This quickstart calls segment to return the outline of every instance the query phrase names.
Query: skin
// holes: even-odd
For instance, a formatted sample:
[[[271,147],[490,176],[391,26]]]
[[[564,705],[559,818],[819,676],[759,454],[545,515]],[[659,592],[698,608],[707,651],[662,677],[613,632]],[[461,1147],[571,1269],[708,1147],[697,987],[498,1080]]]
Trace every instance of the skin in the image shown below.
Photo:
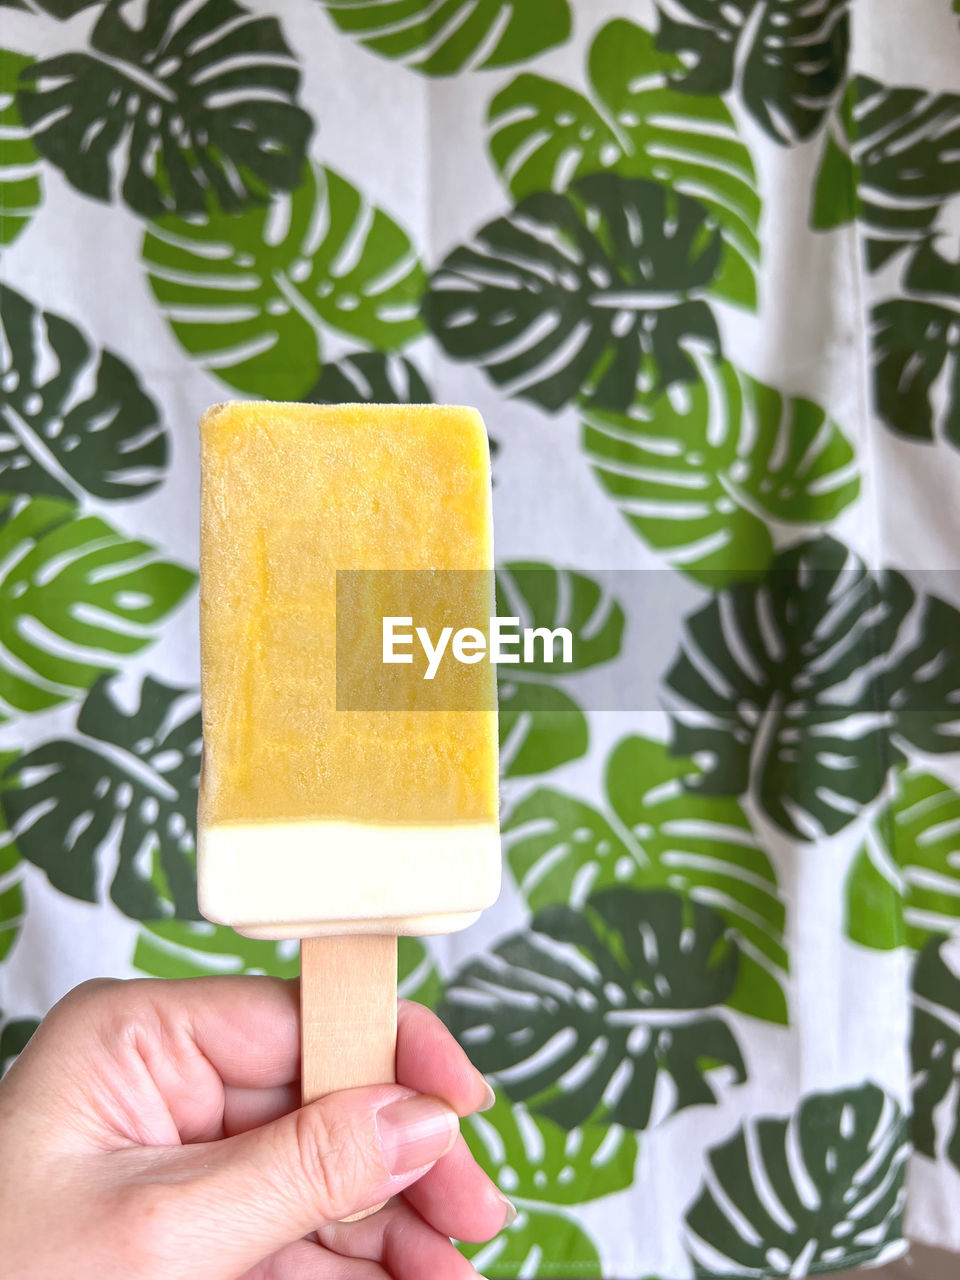
[[[484,1080],[434,1014],[403,1000],[398,1011],[397,1085],[344,1091],[300,1109],[298,989],[295,982],[249,977],[172,980],[95,981],[77,988],[53,1009],[0,1085],[0,1255],[6,1280],[47,1275],[92,1280],[422,1280],[425,1275],[464,1280],[477,1274],[449,1240],[487,1241],[513,1216],[508,1203],[475,1162],[457,1131],[457,1120],[491,1103]],[[415,1167],[399,1174],[388,1166],[400,1116],[410,1117],[410,1106],[393,1111],[389,1128],[377,1117],[391,1103],[420,1098],[413,1111],[433,1117],[432,1137],[419,1127],[417,1145],[406,1150]],[[344,1216],[389,1198],[386,1208],[359,1222],[343,1223]]]

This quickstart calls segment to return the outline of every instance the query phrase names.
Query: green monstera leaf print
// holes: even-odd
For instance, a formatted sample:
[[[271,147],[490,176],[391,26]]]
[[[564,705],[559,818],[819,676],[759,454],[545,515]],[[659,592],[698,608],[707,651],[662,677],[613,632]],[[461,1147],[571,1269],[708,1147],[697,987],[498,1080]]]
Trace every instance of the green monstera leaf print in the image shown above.
[[[156,624],[181,602],[195,580],[190,570],[161,558],[149,544],[122,536],[97,516],[78,514],[74,505],[58,499],[0,493],[0,721],[12,710],[27,713],[51,708],[89,688],[102,673],[113,670],[121,657],[139,652],[154,642]]]
[[[239,214],[214,213],[206,218],[166,218],[152,225],[145,236],[142,256],[154,294],[181,345],[205,367],[238,391],[276,400],[300,400],[316,386],[323,368],[322,335],[326,328],[387,350],[397,350],[422,333],[418,308],[426,277],[407,234],[384,212],[372,206],[347,180],[330,170],[311,164],[305,170],[295,193],[277,192],[268,206],[249,209]]]
[[[399,937],[398,942],[398,993],[403,998],[408,999],[432,1009],[436,1007],[442,997],[443,985],[442,978],[426,945],[418,937]]]
[[[19,936],[26,909],[25,899],[19,873],[19,856],[15,845],[9,838],[9,833],[5,831],[0,834],[0,962],[6,959],[12,950]],[[0,766],[2,766],[7,753],[0,753]]]
[[[587,717],[573,697],[563,688],[564,678],[614,659],[619,654],[625,622],[624,610],[607,589],[593,577],[535,562],[509,562],[496,570],[497,616],[518,618],[521,628],[553,630],[565,626],[574,638],[572,660],[561,667],[544,660],[543,650],[538,646],[534,661],[506,664],[498,668],[499,723],[502,776],[511,777],[542,773],[585,754],[589,738]]]
[[[522,74],[493,98],[489,110],[490,152],[516,201],[537,191],[564,190],[572,180],[590,173],[611,170],[628,177],[646,178],[699,200],[715,219],[725,241],[721,265],[709,294],[752,308],[757,304],[756,277],[760,253],[758,233],[761,205],[753,161],[724,102],[718,96],[698,97],[676,91],[670,80],[683,70],[680,59],[655,49],[652,34],[626,19],[606,23],[595,38],[588,56],[589,95],[567,85],[530,73]]]
[[[132,962],[134,968],[153,977],[174,978],[228,974],[263,974],[284,978],[293,978],[299,975],[299,954],[297,941],[278,942],[247,938],[228,927],[197,920],[166,919],[144,925],[137,940]]]
[[[81,900],[94,902],[116,835],[120,852],[110,887],[110,899],[131,919],[163,918],[175,914],[183,919],[198,919],[195,888],[196,797],[200,760],[200,719],[195,692],[168,686],[148,676],[143,681],[138,706],[128,712],[115,700],[109,679],[100,680],[88,694],[76,720],[77,737],[53,739],[21,755],[6,774],[15,786],[0,793],[10,825],[15,829],[22,856],[45,872],[54,887]],[[163,871],[163,893],[157,888],[153,862],[158,859]]]
[[[810,0],[802,5],[793,0],[658,0],[659,16],[658,48],[681,57],[684,69],[675,75],[676,86],[692,94],[707,95],[736,90],[750,114],[771,138],[782,144],[793,144],[810,137],[819,127],[843,85],[849,44],[850,0]]]
[[[714,588],[724,581],[761,575],[773,558],[772,524],[822,524],[835,518],[858,496],[860,485],[854,450],[835,422],[811,400],[783,395],[723,361],[706,357],[697,360],[702,380],[693,384],[675,384],[658,397],[638,396],[625,414],[592,409],[584,412],[583,448],[597,476],[630,525],[674,567]]]
[[[63,20],[72,17],[95,4],[99,0],[0,0],[0,8],[6,7],[21,10],[32,13],[48,15],[59,20]]]
[[[960,614],[936,597],[918,596],[904,575],[890,571],[875,577],[842,545],[826,536],[779,553],[764,581],[731,585],[685,622],[683,648],[665,680],[671,697],[674,751],[696,759],[704,771],[687,779],[689,787],[712,794],[740,795],[751,791],[767,815],[791,836],[812,840],[841,831],[881,790],[891,767],[904,761],[900,738],[925,751],[948,752],[960,749],[952,705],[960,688],[960,671],[954,649]]]
[[[960,185],[960,95],[884,85],[866,76],[852,80],[827,138],[814,197],[812,221],[815,228],[827,229],[855,220],[869,271],[876,272],[900,255],[891,295],[878,301],[870,313],[870,342],[873,370],[873,399],[880,422],[907,439],[933,441],[941,437],[960,448],[960,272],[951,243],[956,238],[942,214]]]
[[[942,437],[955,447],[960,447],[960,265],[943,257],[934,246],[932,238],[923,242],[913,254],[903,277],[906,295],[883,301],[871,313],[874,398],[880,420],[894,432],[909,439],[931,441]]]
[[[468,963],[450,983],[439,1013],[476,1063],[508,1097],[566,1129],[602,1122],[641,1130],[688,1106],[715,1103],[723,1081],[743,1082],[746,1072],[739,1044],[720,1010],[735,988],[740,953],[721,916],[710,908],[667,892],[618,887],[595,892],[580,910],[554,905],[536,913],[528,930],[501,941],[487,957]],[[660,1092],[659,1112],[654,1113],[654,1092]],[[661,1077],[673,1087],[657,1090]]]
[[[406,0],[323,0],[324,6],[339,29],[358,38],[365,47],[382,56],[404,62],[407,66],[428,76],[448,76],[469,68],[494,69],[524,61],[567,40],[571,30],[571,15],[568,0],[525,0],[522,8],[512,0]]]
[[[498,698],[501,776],[505,778],[529,776],[544,773],[585,755],[589,746],[589,729],[587,717],[577,701],[560,686],[537,681],[516,681],[501,675],[498,679]]]
[[[752,1119],[730,1139],[708,1151],[710,1176],[686,1216],[688,1247],[697,1277],[730,1275],[738,1280],[766,1280],[857,1266],[880,1255],[885,1247],[902,1240],[905,1162],[910,1148],[907,1125],[898,1103],[875,1084],[866,1083],[859,1087],[809,1095],[792,1116]]]
[[[960,95],[931,93],[916,88],[890,87],[862,74],[851,81],[828,130],[814,196],[812,223],[815,229],[830,229],[856,219],[864,240],[868,268],[876,270],[901,249],[926,239],[943,206],[960,188]]]
[[[478,1113],[463,1121],[463,1134],[472,1154],[505,1194],[514,1200],[546,1202],[552,1205],[578,1205],[631,1187],[638,1150],[637,1135],[619,1125],[586,1125],[569,1131],[541,1116],[533,1115],[524,1105],[500,1098],[488,1112]]]
[[[153,977],[174,978],[228,974],[266,975],[283,978],[296,978],[300,971],[298,941],[275,941],[247,938],[228,927],[201,920],[169,918],[145,922],[137,939],[132,962],[134,968]],[[442,981],[423,944],[416,938],[399,938],[398,992],[403,997],[433,1008],[442,990]],[[165,875],[159,867],[152,880],[167,910],[177,907],[170,899]]]
[[[460,1244],[459,1249],[471,1261],[478,1272],[488,1276],[547,1278],[565,1280],[572,1275],[600,1276],[601,1262],[597,1246],[581,1225],[569,1216],[543,1208],[523,1207],[512,1225],[498,1234],[493,1241],[483,1244]]]
[[[566,193],[536,193],[522,199],[511,214],[480,229],[473,244],[452,251],[431,280],[423,308],[427,322],[450,357],[479,363],[493,382],[508,392],[555,412],[580,396],[596,407],[622,411],[631,403],[637,383],[647,389],[697,377],[689,347],[720,348],[715,319],[703,296],[717,273],[723,250],[722,237],[702,203],[646,180],[598,173],[576,180]]]
[[[337,362],[325,364],[317,383],[305,397],[308,402],[337,404],[350,403],[403,403],[424,404],[433,402],[432,393],[417,368],[408,360],[398,355],[379,351],[358,351],[342,358]]]
[[[912,981],[912,1019],[911,1058],[913,1070],[911,1134],[916,1151],[936,1160],[942,1153],[960,1172],[960,1114],[955,1103],[945,1108],[942,1104],[955,1093],[960,1077],[960,976],[946,959],[946,947],[942,940],[932,939],[916,959]]]
[[[960,95],[883,84],[863,75],[852,80],[827,138],[813,202],[812,221],[815,228],[827,229],[856,220],[868,269],[876,272],[898,254],[902,257],[892,295],[877,302],[870,314],[874,401],[879,419],[891,430],[910,439],[931,441],[941,437],[960,448],[960,274],[950,242],[952,235],[948,224],[941,225],[943,211],[960,184]]]
[[[698,772],[693,762],[672,757],[663,744],[633,735],[622,740],[611,753],[605,770],[606,805],[602,810],[569,795],[549,788],[537,788],[510,811],[502,827],[508,864],[526,902],[536,912],[555,902],[578,908],[597,890],[618,885],[643,889],[668,888],[716,910],[726,921],[741,951],[736,981],[725,1003],[743,1012],[784,1025],[788,1019],[783,983],[788,965],[784,942],[785,913],[774,870],[736,799],[687,792],[683,783]]]
[[[0,1010],[0,1077],[23,1050],[39,1024],[39,1020],[31,1018],[12,1019],[6,1020]]]
[[[162,480],[167,461],[167,438],[156,407],[128,366],[111,352],[99,350],[67,319],[41,310],[12,290],[0,284],[0,489],[81,498],[86,492],[102,499],[128,499],[152,491]]]
[[[22,120],[16,100],[16,92],[19,76],[30,65],[31,59],[12,50],[0,49],[0,249],[14,240],[28,224],[43,198],[39,157],[28,130]]]
[[[897,775],[895,797],[873,818],[848,874],[846,893],[846,932],[849,937],[864,946],[886,950],[905,945],[919,951],[930,938],[951,933],[960,921],[960,794],[935,777],[916,768]]]
[[[0,962],[6,959],[17,941],[25,912],[25,901],[20,875],[21,861],[18,849],[0,807]],[[0,792],[4,786],[4,776],[16,759],[16,752],[0,752]]]
[[[206,0],[201,6],[186,0],[146,0],[145,16],[135,24],[124,0],[108,0],[97,19],[86,50],[58,54],[29,65],[20,75],[19,108],[39,151],[83,193],[107,202],[118,193],[134,212],[151,218],[173,210],[181,215],[202,214],[211,203],[224,210],[237,210],[277,188],[290,189],[298,183],[313,122],[295,101],[301,74],[275,17],[257,16],[233,0]]]

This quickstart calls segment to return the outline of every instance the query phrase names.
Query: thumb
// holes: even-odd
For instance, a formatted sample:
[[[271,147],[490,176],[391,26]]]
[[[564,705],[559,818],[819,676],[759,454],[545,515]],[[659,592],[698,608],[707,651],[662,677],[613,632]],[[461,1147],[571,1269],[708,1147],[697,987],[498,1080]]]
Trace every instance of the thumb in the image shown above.
[[[191,1247],[209,1253],[212,1264],[209,1274],[236,1276],[285,1245],[319,1228],[385,1201],[411,1184],[452,1147],[459,1131],[458,1115],[444,1101],[397,1086],[374,1086],[333,1093],[275,1121],[236,1137],[182,1149],[183,1156],[193,1167],[180,1169],[180,1221],[190,1223]],[[198,1263],[196,1274],[208,1274]]]

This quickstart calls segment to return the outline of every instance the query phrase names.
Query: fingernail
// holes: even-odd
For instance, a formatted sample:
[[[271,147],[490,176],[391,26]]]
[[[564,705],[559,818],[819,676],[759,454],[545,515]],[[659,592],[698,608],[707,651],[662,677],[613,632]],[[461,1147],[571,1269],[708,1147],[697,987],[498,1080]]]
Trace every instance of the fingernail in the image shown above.
[[[496,1095],[493,1089],[488,1082],[484,1081],[485,1092],[483,1102],[476,1110],[480,1112],[485,1112],[491,1109],[496,1104]]]
[[[436,1161],[453,1146],[459,1128],[456,1114],[450,1107],[438,1099],[427,1096],[415,1096],[388,1104],[377,1113],[377,1126],[384,1163],[392,1175],[401,1175]]]
[[[516,1220],[518,1216],[518,1209],[507,1197],[498,1192],[499,1197],[503,1202],[505,1209],[505,1214],[503,1223],[501,1229],[505,1229],[511,1226]]]

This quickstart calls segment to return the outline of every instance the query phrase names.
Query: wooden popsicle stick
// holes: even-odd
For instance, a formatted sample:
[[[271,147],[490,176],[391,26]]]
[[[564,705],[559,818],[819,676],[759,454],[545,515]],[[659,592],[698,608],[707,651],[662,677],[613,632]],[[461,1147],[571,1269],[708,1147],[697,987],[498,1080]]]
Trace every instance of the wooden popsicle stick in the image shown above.
[[[395,1082],[397,1019],[397,940],[395,936],[364,934],[308,938],[301,941],[301,984],[302,1102],[306,1104],[334,1091],[368,1085]],[[380,1204],[346,1220],[353,1221],[378,1211]]]

